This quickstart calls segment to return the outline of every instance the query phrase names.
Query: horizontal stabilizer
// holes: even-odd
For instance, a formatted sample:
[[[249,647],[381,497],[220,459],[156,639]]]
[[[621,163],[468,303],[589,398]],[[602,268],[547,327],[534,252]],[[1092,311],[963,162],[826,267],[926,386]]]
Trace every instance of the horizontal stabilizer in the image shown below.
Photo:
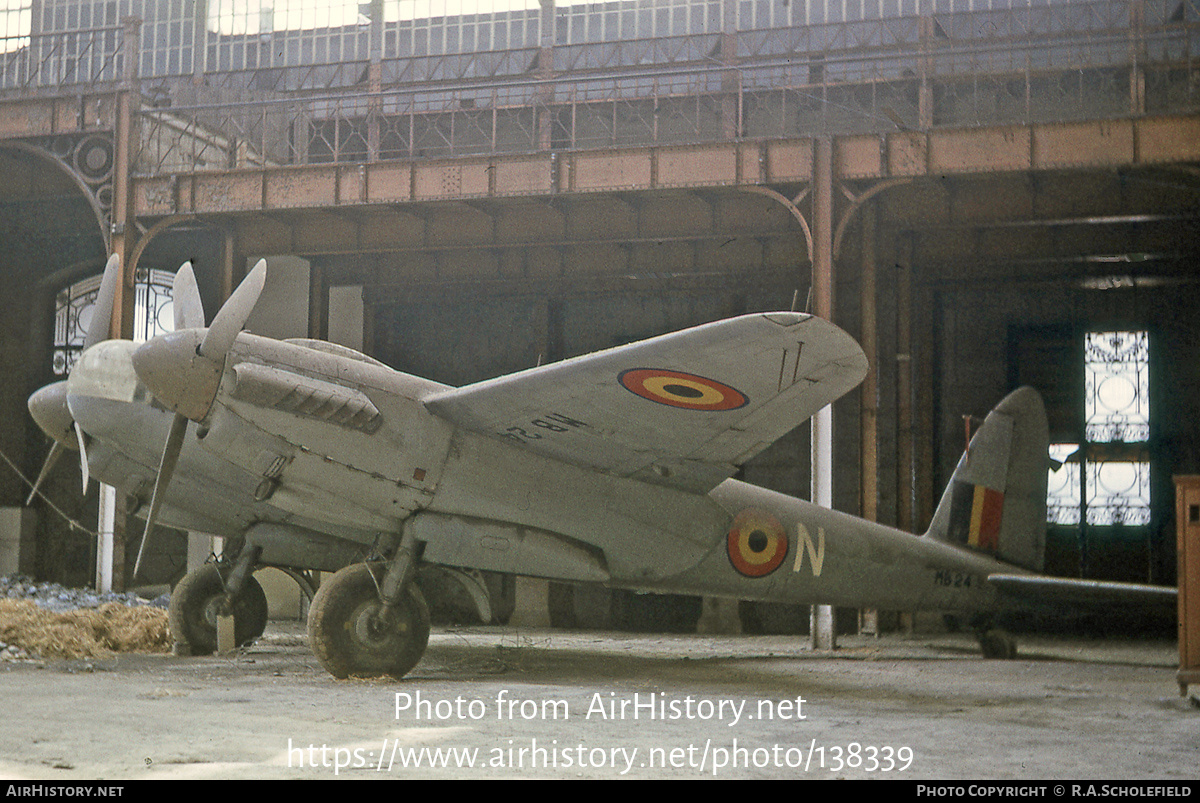
[[[1008,575],[992,574],[986,580],[1003,595],[1030,605],[1052,607],[1096,608],[1119,606],[1122,611],[1167,614],[1175,610],[1177,603],[1177,589],[1173,587],[1141,584],[1029,575]]]

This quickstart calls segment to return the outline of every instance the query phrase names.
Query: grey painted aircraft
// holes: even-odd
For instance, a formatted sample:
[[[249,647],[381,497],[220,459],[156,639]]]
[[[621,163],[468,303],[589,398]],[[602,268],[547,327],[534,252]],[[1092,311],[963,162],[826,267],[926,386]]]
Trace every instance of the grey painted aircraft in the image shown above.
[[[488,601],[479,571],[493,571],[629,589],[799,603],[992,614],[1027,598],[1052,602],[1125,599],[1174,605],[1174,589],[1048,578],[1041,572],[1046,515],[1047,424],[1040,396],[1030,388],[1015,390],[989,414],[956,469],[927,532],[919,537],[730,479],[743,463],[862,381],[868,367],[862,350],[849,335],[825,320],[793,311],[743,315],[458,388],[400,373],[356,351],[315,340],[272,340],[241,331],[264,285],[265,262],[255,267],[207,327],[190,263],[179,271],[175,284],[176,331],[143,344],[107,339],[119,263],[109,261],[83,353],[68,379],[38,391],[30,400],[31,414],[55,442],[47,467],[66,449],[81,449],[84,477],[97,476],[139,504],[148,537],[156,522],[227,537],[224,559],[188,574],[173,591],[170,613],[174,637],[202,653],[215,649],[217,611],[232,610],[239,643],[261,635],[266,621],[265,597],[250,572],[262,565],[334,571],[313,598],[308,625],[311,645],[324,667],[335,676],[404,675],[419,661],[429,637],[429,611],[415,576],[420,567],[439,566],[471,588],[486,622]],[[984,653],[1001,658],[1016,652],[1010,637],[981,630]]]

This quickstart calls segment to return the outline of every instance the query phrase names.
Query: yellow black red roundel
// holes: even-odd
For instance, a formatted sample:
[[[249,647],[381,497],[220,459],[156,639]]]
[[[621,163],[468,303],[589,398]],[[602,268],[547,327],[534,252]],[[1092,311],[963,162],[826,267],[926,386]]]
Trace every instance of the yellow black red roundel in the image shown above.
[[[624,371],[619,376],[619,381],[622,386],[637,395],[660,404],[684,409],[706,411],[721,411],[737,409],[748,404],[748,398],[741,392],[727,385],[698,375],[661,369],[637,368]]]
[[[788,550],[788,541],[782,525],[773,515],[760,510],[749,508],[740,512],[735,518],[727,539],[728,554],[733,567],[740,573],[749,577],[763,577],[775,571],[785,560]]]

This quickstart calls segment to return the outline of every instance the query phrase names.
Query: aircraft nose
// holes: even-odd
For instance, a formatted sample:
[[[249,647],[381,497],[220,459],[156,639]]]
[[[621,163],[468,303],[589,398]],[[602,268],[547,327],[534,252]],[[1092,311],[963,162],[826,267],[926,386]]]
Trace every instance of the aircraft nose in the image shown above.
[[[40,428],[54,440],[75,449],[74,420],[67,403],[67,381],[63,380],[43,387],[30,396],[27,403],[31,415]]]
[[[160,402],[174,411],[194,421],[200,421],[206,416],[216,396],[223,370],[223,361],[219,363],[199,355],[198,350],[206,330],[190,329],[159,336],[139,347],[132,356],[134,370],[139,378]]]

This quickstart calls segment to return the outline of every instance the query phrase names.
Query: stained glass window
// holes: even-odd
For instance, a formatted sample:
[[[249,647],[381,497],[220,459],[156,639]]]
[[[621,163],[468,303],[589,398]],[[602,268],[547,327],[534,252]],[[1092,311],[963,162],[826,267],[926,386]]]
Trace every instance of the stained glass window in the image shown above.
[[[1082,501],[1080,475],[1079,448],[1077,444],[1051,444],[1050,449],[1050,456],[1059,466],[1050,470],[1048,485],[1048,502],[1047,517],[1048,523],[1058,525],[1078,525],[1081,519]]]
[[[1146,331],[1107,331],[1086,334],[1084,342],[1084,444],[1054,444],[1050,456],[1062,466],[1049,472],[1047,522],[1058,525],[1135,526],[1150,524],[1150,463],[1145,458],[1145,444],[1150,438],[1150,403],[1149,336]]]
[[[1085,392],[1086,439],[1092,442],[1145,442],[1149,437],[1149,386],[1148,333],[1144,331],[1119,331],[1087,334],[1085,346],[1086,371]]]
[[[1148,461],[1102,461],[1087,464],[1087,522],[1093,525],[1124,525],[1129,526],[1150,524],[1150,494],[1149,490],[1150,468]]]
[[[97,275],[80,281],[61,291],[56,299],[55,340],[52,360],[54,373],[59,376],[67,375],[81,352],[83,343],[93,315],[95,301],[103,276]],[[173,273],[156,270],[139,270],[136,275],[135,296],[134,340],[141,342],[165,332],[173,331],[174,321],[172,298]]]

